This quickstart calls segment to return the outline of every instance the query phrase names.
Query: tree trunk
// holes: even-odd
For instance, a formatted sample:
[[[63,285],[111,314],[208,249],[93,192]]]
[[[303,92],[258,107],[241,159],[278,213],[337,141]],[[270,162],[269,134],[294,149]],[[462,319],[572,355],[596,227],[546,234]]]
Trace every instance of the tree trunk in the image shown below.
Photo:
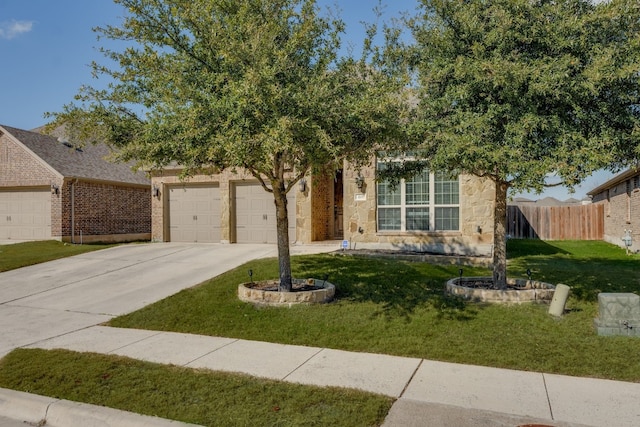
[[[494,239],[493,262],[493,273],[494,285],[501,289],[506,289],[507,285],[506,278],[507,280],[506,235],[507,196],[509,186],[508,183],[501,181],[494,181],[496,190],[494,213]]]
[[[290,292],[292,289],[292,283],[291,266],[289,242],[288,221],[287,195],[285,189],[284,181],[279,181],[273,188],[273,192],[276,209],[277,225],[277,242],[280,280],[279,287],[279,291]]]

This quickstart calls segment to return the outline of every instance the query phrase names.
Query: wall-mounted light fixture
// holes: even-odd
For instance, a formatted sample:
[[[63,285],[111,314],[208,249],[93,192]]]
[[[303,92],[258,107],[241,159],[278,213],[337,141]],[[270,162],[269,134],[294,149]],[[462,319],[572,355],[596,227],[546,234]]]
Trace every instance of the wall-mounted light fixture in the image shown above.
[[[482,229],[480,225],[477,225],[476,228],[476,232],[481,234],[482,233]]]
[[[365,181],[363,176],[359,174],[358,174],[355,179],[356,187],[357,185],[358,190],[362,192],[362,191],[364,187],[364,183]]]
[[[160,190],[158,186],[154,184],[152,188],[152,193],[153,197],[158,197],[160,193]]]
[[[51,184],[51,194],[53,194],[58,195],[60,190],[59,191],[59,186],[56,184]]]
[[[305,178],[303,178],[299,181],[298,186],[299,184],[299,191],[301,192],[305,192],[307,187],[307,183]]]

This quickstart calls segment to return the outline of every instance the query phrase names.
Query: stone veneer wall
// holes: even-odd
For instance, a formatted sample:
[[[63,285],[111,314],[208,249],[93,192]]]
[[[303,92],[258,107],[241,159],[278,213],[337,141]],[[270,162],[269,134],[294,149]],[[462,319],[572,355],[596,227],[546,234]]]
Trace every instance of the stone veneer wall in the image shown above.
[[[406,249],[442,253],[485,255],[491,253],[493,240],[493,214],[495,195],[495,189],[491,181],[470,175],[460,175],[460,231],[432,232],[377,232],[377,202],[375,176],[375,167],[373,166],[364,169],[360,172],[365,179],[365,185],[361,193],[355,185],[356,172],[351,169],[345,169],[344,177],[345,187],[344,199],[345,239],[350,241],[351,248]]]
[[[633,251],[640,251],[640,187],[635,176],[628,179],[604,191],[593,196],[592,203],[597,203],[604,204],[604,240],[610,243],[623,247],[625,247],[622,237],[625,235],[624,230],[632,230],[632,235],[633,243],[630,249]]]
[[[169,217],[168,194],[167,187],[175,185],[208,184],[214,184],[219,185],[221,209],[221,242],[228,243],[234,240],[233,206],[232,187],[234,183],[245,181],[250,182],[257,182],[249,172],[239,170],[235,172],[228,170],[218,173],[196,175],[182,180],[180,178],[180,170],[172,169],[152,172],[152,186],[157,186],[160,190],[158,197],[152,197],[151,233],[153,241],[168,241],[168,225],[164,220]],[[289,215],[296,215],[296,241],[309,242],[311,237],[305,221],[298,221],[299,218],[304,218],[311,214],[310,181],[307,185],[307,191],[303,193],[298,191],[298,186],[290,191],[296,191],[296,206],[289,206]]]
[[[468,175],[461,176],[460,231],[450,232],[407,233],[377,232],[375,169],[371,166],[361,171],[366,180],[364,193],[360,193],[355,184],[356,172],[346,167],[343,174],[344,196],[344,238],[350,241],[352,248],[410,248],[433,252],[486,255],[491,252],[493,240],[493,211],[495,192],[492,182]],[[181,182],[178,170],[156,171],[152,177],[152,185],[160,188],[160,194],[152,199],[152,240],[165,241],[169,235],[165,219],[168,215],[167,187],[173,185],[206,183],[219,185],[221,204],[221,242],[231,242],[233,230],[232,215],[232,183],[244,180],[256,181],[250,174],[240,171],[236,173],[227,170],[217,174],[193,176]],[[296,187],[296,201],[295,210],[291,209],[289,215],[296,215],[296,242],[303,243],[332,239],[332,220],[333,210],[331,173],[307,178],[306,192],[300,192]],[[365,200],[355,200],[358,193]]]

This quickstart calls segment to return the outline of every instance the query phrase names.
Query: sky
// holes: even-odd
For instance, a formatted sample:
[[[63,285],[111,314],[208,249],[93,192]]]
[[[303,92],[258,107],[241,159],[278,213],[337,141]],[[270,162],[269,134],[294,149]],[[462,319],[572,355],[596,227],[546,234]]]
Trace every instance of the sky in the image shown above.
[[[45,113],[60,111],[64,105],[70,103],[82,85],[100,86],[100,81],[92,78],[89,64],[94,60],[100,62],[103,58],[97,48],[103,45],[104,41],[98,41],[92,29],[97,26],[116,25],[122,21],[123,9],[111,0],[0,0],[0,124],[28,130],[46,124]],[[318,0],[318,5],[323,9],[327,7],[337,8],[341,19],[347,24],[342,46],[351,47],[357,52],[364,37],[363,21],[372,22],[376,19],[373,10],[378,4],[378,0]],[[600,171],[589,178],[572,194],[562,187],[550,188],[540,195],[526,193],[512,195],[535,199],[550,196],[562,200],[572,197],[580,199],[585,197],[587,192],[608,180],[613,174]],[[383,21],[398,17],[403,12],[414,12],[417,6],[417,0],[388,0],[383,3]]]

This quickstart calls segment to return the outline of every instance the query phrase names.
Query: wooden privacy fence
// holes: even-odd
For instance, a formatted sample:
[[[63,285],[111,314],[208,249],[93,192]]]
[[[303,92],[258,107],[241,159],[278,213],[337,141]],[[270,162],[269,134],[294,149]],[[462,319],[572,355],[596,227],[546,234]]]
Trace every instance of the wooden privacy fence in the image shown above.
[[[604,230],[604,204],[589,204],[587,205],[563,206],[532,206],[520,205],[507,207],[507,234],[512,238],[552,240],[603,240]]]

